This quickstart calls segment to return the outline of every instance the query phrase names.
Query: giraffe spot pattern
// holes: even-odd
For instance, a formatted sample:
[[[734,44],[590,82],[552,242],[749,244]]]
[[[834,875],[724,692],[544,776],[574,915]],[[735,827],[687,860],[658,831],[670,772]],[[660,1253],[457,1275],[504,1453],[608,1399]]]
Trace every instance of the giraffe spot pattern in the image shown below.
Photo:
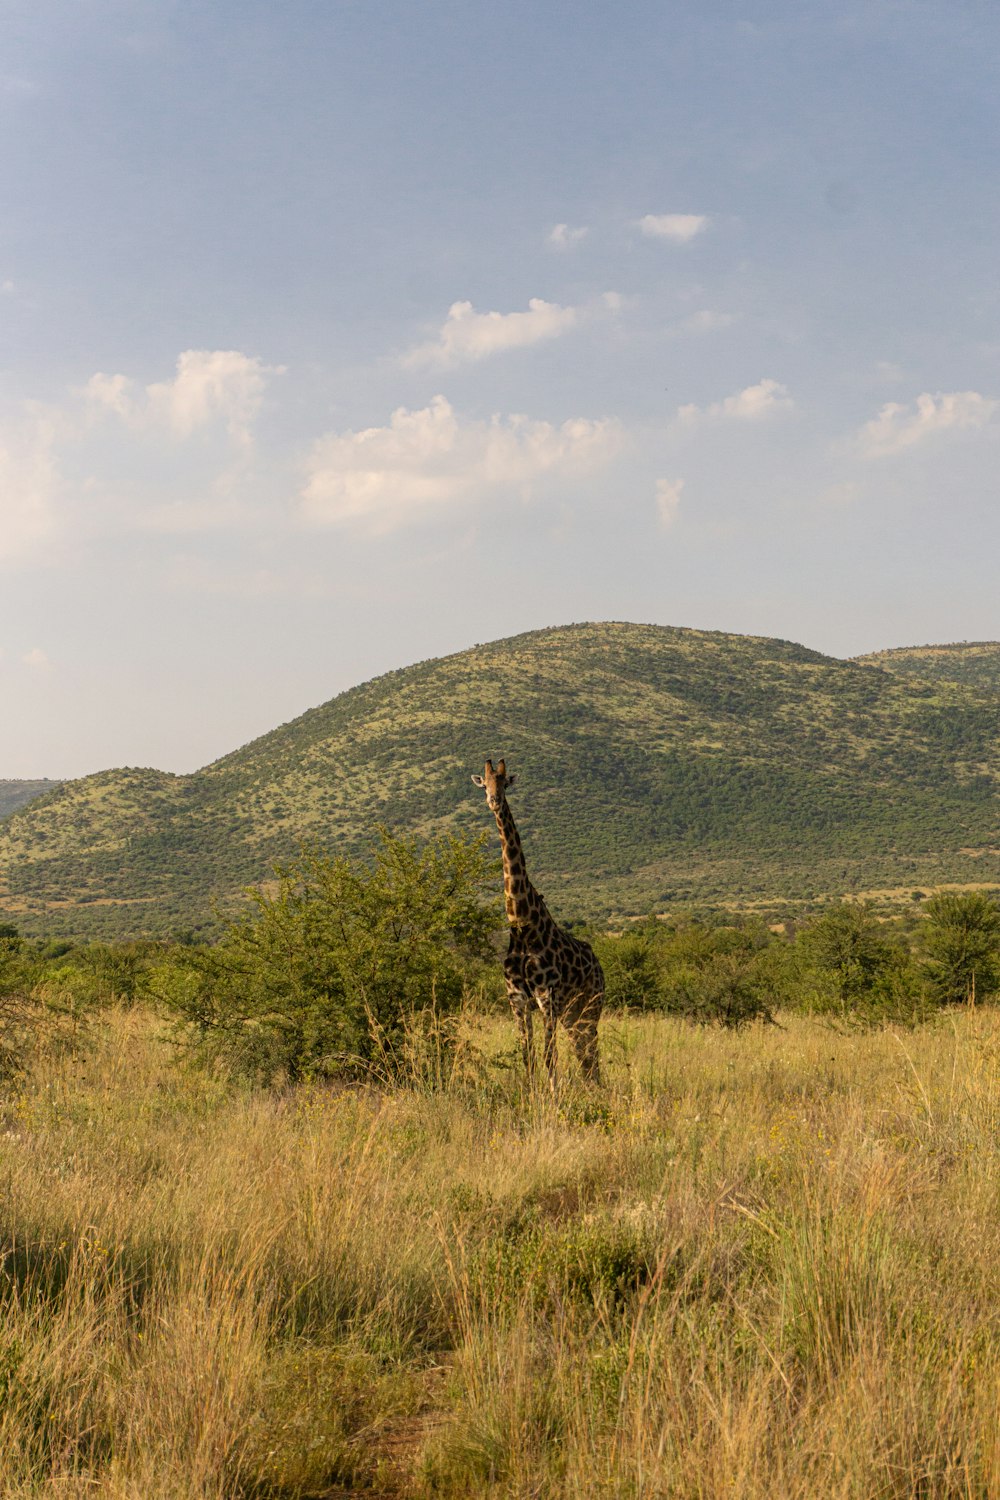
[[[554,1085],[555,1053],[552,1045],[555,1023],[561,1020],[569,1029],[586,1077],[599,1080],[597,1027],[603,1005],[604,975],[591,946],[561,929],[549,913],[546,904],[528,878],[517,828],[506,800],[505,761],[499,761],[496,772],[488,760],[481,782],[497,824],[503,853],[505,908],[510,928],[510,941],[503,967],[509,1001],[520,1026],[526,1066],[532,1068],[531,1019],[536,1009],[542,1012],[546,1027],[545,1061]]]

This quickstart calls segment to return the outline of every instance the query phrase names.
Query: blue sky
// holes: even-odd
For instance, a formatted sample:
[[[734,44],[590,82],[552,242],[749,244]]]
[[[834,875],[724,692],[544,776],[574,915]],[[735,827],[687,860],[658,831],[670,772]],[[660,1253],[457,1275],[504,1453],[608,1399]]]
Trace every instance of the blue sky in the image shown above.
[[[783,636],[841,656],[894,644],[996,637],[1000,392],[999,14],[988,0],[603,5],[357,0],[176,4],[169,0],[0,0],[0,776],[72,775],[124,763],[190,770],[374,673],[541,625],[610,617]]]

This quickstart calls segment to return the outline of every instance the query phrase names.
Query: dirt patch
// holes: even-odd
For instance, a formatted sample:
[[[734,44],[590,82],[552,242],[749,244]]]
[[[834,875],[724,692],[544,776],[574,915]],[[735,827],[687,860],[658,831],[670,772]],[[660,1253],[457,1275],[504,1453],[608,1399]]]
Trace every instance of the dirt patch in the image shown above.
[[[361,1488],[334,1486],[319,1493],[314,1500],[410,1500],[418,1493],[415,1487],[419,1462],[429,1440],[445,1424],[448,1414],[444,1401],[445,1388],[451,1369],[450,1362],[427,1369],[425,1376],[425,1403],[420,1411],[390,1422],[370,1434],[372,1464],[377,1476],[375,1483]]]

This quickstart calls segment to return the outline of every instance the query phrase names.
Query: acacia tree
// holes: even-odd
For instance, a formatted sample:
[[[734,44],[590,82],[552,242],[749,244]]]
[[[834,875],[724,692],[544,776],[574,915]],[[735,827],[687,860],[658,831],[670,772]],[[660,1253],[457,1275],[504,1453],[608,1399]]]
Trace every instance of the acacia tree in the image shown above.
[[[922,935],[925,973],[933,995],[940,1004],[966,1003],[974,999],[984,1000],[1000,991],[1000,906],[986,893],[979,891],[948,892],[940,891],[927,901],[925,908],[926,922]]]
[[[188,950],[179,956],[180,978],[167,998],[212,1048],[241,1070],[263,1078],[280,1072],[292,1082],[310,1074],[358,1069],[397,1056],[415,1016],[431,1013],[438,1018],[458,1009],[467,985],[496,964],[492,940],[503,919],[496,898],[496,859],[484,849],[485,836],[473,841],[444,836],[425,843],[391,836],[384,829],[368,863],[305,853],[298,862],[277,868],[272,890],[250,889],[250,912],[232,925],[215,950]]]
[[[892,964],[895,957],[895,949],[873,911],[867,904],[845,902],[820,916],[802,928],[798,940],[801,950],[812,963],[832,976],[838,1004],[846,1010],[869,992]]]

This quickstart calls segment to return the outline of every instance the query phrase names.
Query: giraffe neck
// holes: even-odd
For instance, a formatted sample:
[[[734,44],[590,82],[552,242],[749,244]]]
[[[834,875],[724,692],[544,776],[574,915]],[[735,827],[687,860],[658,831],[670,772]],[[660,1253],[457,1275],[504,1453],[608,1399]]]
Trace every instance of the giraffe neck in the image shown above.
[[[528,878],[519,834],[505,797],[495,815],[502,847],[506,916],[511,926],[534,927],[548,915],[545,903]]]

